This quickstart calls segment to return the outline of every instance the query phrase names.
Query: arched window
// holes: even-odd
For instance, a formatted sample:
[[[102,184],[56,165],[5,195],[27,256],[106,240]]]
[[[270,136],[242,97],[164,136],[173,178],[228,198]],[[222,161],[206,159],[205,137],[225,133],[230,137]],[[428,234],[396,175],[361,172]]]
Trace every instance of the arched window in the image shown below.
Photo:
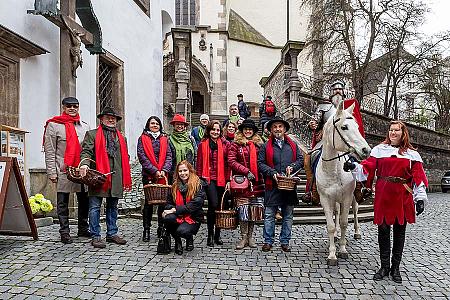
[[[176,25],[183,26],[195,26],[196,24],[196,0],[176,0]]]

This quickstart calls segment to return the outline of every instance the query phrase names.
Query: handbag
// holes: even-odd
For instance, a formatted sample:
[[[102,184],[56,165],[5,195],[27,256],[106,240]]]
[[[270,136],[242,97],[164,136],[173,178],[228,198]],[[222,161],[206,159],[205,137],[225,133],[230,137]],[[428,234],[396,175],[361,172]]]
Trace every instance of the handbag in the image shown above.
[[[249,189],[250,183],[246,175],[232,175],[230,181],[230,192],[233,194],[241,194],[245,192]],[[247,164],[245,158],[245,156],[242,152],[242,155],[244,159],[244,165],[246,166]]]
[[[170,235],[165,225],[163,225],[161,230],[161,234],[159,239],[158,241],[157,250],[157,254],[167,254],[171,252],[171,240]]]

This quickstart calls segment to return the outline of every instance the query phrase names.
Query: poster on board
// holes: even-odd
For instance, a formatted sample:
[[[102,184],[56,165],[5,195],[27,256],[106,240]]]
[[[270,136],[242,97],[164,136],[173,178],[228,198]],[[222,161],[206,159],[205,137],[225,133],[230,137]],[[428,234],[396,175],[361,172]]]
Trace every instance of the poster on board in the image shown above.
[[[22,177],[20,173],[19,166],[16,157],[0,157],[0,235],[32,236],[36,241],[38,238],[37,230],[29,203]]]

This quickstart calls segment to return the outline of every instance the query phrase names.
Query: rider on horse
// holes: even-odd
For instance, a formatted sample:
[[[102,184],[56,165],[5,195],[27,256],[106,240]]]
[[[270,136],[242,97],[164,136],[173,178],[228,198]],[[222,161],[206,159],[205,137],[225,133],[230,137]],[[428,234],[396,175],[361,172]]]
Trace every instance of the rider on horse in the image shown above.
[[[305,202],[312,202],[318,206],[320,202],[318,194],[315,188],[314,178],[315,176],[315,170],[321,150],[322,129],[327,120],[335,114],[337,106],[343,101],[344,109],[349,107],[355,103],[355,107],[353,111],[353,116],[358,124],[361,135],[365,137],[363,124],[358,101],[354,98],[349,99],[345,99],[345,94],[344,92],[345,84],[342,80],[337,80],[331,84],[331,93],[329,100],[325,100],[319,104],[308,125],[308,126],[313,132],[311,146],[312,150],[309,154],[305,155],[305,169],[307,177],[306,191],[304,199]],[[357,192],[362,189],[359,183],[354,193],[358,202],[362,201]]]

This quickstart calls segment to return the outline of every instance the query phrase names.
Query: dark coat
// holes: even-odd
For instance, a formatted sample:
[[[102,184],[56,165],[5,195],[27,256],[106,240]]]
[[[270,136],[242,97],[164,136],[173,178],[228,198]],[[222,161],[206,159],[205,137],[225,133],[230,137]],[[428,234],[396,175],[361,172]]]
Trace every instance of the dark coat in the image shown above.
[[[303,167],[303,157],[301,151],[296,144],[296,160],[292,162],[292,150],[289,144],[285,140],[281,149],[275,141],[273,147],[274,158],[273,159],[274,164],[274,168],[269,166],[266,161],[266,151],[267,145],[270,141],[269,139],[260,149],[258,155],[258,168],[265,178],[273,178],[274,174],[279,173],[277,174],[285,173],[286,168],[290,165],[293,169],[293,173]],[[265,195],[265,206],[271,206],[294,205],[298,204],[297,191],[286,191],[277,189],[275,185],[271,191],[266,188]]]
[[[248,141],[241,132],[237,132],[235,136],[234,142],[230,144],[230,149],[228,155],[228,161],[233,175],[243,175],[247,176],[250,169],[250,148],[248,144]],[[258,153],[260,147],[264,144],[261,138],[257,133],[251,138],[256,147],[257,153]]]
[[[142,166],[142,173],[143,179],[153,178],[158,170],[150,161],[150,160],[145,153],[141,137],[139,137],[137,147],[137,154],[139,161]],[[162,170],[168,174],[170,173],[172,166],[172,152],[168,141],[167,153],[165,162],[163,166]],[[162,135],[155,139],[148,133],[145,132],[143,133],[150,137],[152,141],[152,145],[156,159],[157,161],[159,157],[160,145],[160,139]]]
[[[112,197],[123,198],[122,168],[122,159],[120,147],[117,147],[117,149],[113,156],[114,157],[109,156],[110,171],[115,173],[111,173],[111,188],[105,192],[102,188],[98,189],[89,188],[88,194],[89,196],[106,197]],[[96,157],[95,150],[95,140],[97,129],[92,129],[94,130],[87,131],[84,139],[82,145],[82,150],[80,156],[81,160],[87,158],[91,159],[95,161]],[[86,160],[82,162],[82,165],[88,165],[91,169],[96,169],[95,163]],[[119,143],[117,136],[116,138],[116,142]]]
[[[177,216],[186,215],[190,215],[193,220],[200,223],[202,222],[204,217],[203,206],[204,202],[206,198],[206,194],[204,190],[205,182],[202,181],[202,186],[191,201],[188,203],[186,203],[186,192],[184,193],[182,192],[183,199],[185,204],[180,206],[176,206],[175,199],[173,197],[172,193],[169,193],[167,200],[167,203],[165,207],[166,210],[173,209],[171,208],[176,207],[176,211],[174,214]]]
[[[217,180],[217,168],[218,150],[210,150],[210,154],[203,153],[202,150],[201,144],[199,144],[197,155],[197,160],[196,167],[197,175],[202,178],[202,174],[203,170],[203,159],[205,155],[210,155],[210,161],[209,159],[210,169],[210,180]],[[224,153],[225,171],[225,180],[228,181],[229,177],[229,170],[227,162],[228,152],[230,143],[224,138],[222,136],[223,149]]]
[[[238,103],[238,108],[240,117],[246,119],[251,116],[251,113],[249,109],[247,104],[243,101],[245,100],[239,100]]]
[[[277,108],[275,106],[275,111],[273,115],[271,116],[268,115],[265,110],[265,105],[266,99],[260,104],[259,109],[259,115],[260,117],[259,124],[262,125],[271,120],[276,116],[277,112]]]

